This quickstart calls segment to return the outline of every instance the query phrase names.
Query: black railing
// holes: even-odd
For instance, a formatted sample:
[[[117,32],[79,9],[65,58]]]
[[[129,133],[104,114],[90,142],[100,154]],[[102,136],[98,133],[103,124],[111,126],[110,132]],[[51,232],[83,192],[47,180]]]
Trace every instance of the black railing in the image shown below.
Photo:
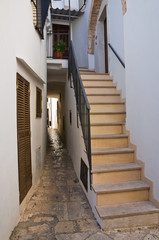
[[[82,10],[83,8],[86,4],[86,0],[79,0],[79,10]]]
[[[73,47],[72,40],[70,43],[69,52],[68,75],[71,82],[73,79],[73,85],[75,93],[76,102],[77,106],[77,114],[79,117],[83,134],[83,136],[85,144],[87,154],[89,163],[90,179],[90,187],[91,185],[91,172],[92,168],[91,157],[91,142],[90,123],[90,107],[84,88],[80,74],[78,67],[74,49]]]
[[[124,68],[125,68],[125,63],[123,62],[119,56],[110,43],[108,45],[115,55]]]

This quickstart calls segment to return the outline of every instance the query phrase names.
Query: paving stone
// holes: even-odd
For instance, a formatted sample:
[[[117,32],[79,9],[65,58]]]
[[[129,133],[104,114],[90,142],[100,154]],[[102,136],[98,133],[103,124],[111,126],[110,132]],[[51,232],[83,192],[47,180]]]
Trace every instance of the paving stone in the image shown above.
[[[78,228],[79,226],[80,231],[93,231],[91,232],[95,231],[93,232],[99,231],[99,226],[98,226],[96,221],[92,219],[84,219],[80,220],[77,220]]]
[[[45,233],[49,231],[50,229],[48,225],[46,224],[40,224],[42,225],[31,226],[28,228],[29,232],[31,232],[33,234],[41,233]]]
[[[147,232],[147,229],[143,230],[133,229],[132,230],[128,230],[114,231],[108,231],[106,232],[108,236],[109,235],[113,240],[120,240],[118,239],[123,240],[143,240],[144,237]]]
[[[38,223],[41,222],[46,222],[44,221],[49,222],[54,221],[54,217],[38,217],[34,219],[34,222]]]
[[[144,240],[158,240],[159,238],[156,236],[151,234],[147,234],[144,238]]]
[[[62,234],[56,235],[56,239],[59,240],[84,240],[91,234],[88,232],[84,233],[80,233],[68,234]]]
[[[98,232],[94,234],[87,238],[86,240],[111,240],[113,239],[107,236],[107,235],[103,233]]]
[[[55,227],[55,234],[60,233],[67,233],[76,232],[76,223],[73,221],[66,221],[64,222],[59,222]]]
[[[68,216],[69,220],[73,220],[80,219],[82,217],[81,214],[81,206],[79,202],[69,202],[67,203],[68,211]]]

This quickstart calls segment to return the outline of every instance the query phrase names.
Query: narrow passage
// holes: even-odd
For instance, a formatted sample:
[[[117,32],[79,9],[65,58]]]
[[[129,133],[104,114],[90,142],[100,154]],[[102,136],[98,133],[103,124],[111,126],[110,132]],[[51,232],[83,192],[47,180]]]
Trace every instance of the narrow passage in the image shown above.
[[[48,133],[48,149],[43,172],[40,180],[33,193],[25,211],[18,225],[15,229],[10,239],[13,240],[17,239],[28,240],[32,239],[41,240],[47,240],[86,239],[95,232],[100,231],[100,230],[94,218],[90,207],[81,187],[74,171],[72,163],[70,159],[57,131],[49,128]]]
[[[29,201],[26,209],[19,223],[11,235],[10,240],[147,240],[149,239],[154,240],[159,239],[159,228],[143,229],[102,232],[97,224],[87,200],[79,183],[73,168],[72,162],[67,153],[67,151],[60,138],[56,130],[49,129],[48,142],[48,149],[45,161],[43,173]]]

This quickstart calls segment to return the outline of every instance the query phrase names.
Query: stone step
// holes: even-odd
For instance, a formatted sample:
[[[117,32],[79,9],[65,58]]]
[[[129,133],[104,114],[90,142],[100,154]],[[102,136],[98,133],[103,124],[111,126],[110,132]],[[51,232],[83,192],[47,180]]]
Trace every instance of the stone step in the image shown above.
[[[82,74],[82,73],[81,71],[81,76],[82,80],[87,81],[91,81],[106,80],[104,81],[109,80],[113,81],[113,78],[107,74],[96,74],[98,73],[94,74],[95,73],[89,74]]]
[[[148,226],[154,226],[159,224],[159,209],[149,201],[143,201],[141,202],[137,202],[131,203],[119,204],[106,206],[97,206],[96,209],[98,214],[102,220],[102,229],[104,230],[108,230],[126,228],[132,228]]]
[[[134,159],[134,150],[130,148],[116,148],[108,149],[102,148],[104,149],[92,149],[92,164],[93,166],[109,164],[129,163],[132,163]]]
[[[84,87],[94,87],[92,86],[97,87],[95,86],[99,87],[98,86],[102,87],[109,86],[116,86],[113,82],[112,80],[106,80],[108,81],[102,80],[104,81],[100,80],[92,81],[88,80],[90,81],[86,80],[82,80],[83,82]]]
[[[114,183],[104,184],[93,184],[92,187],[97,195],[97,206],[108,205],[120,204],[134,202],[144,201],[148,200],[149,196],[149,185],[148,185],[142,181],[131,181],[127,182]]]
[[[96,113],[91,112],[90,116],[90,120],[91,124],[94,123],[101,123],[106,122],[104,123],[115,122],[124,122],[126,117],[126,113],[124,112],[112,112],[114,113],[110,112],[94,112]]]
[[[106,102],[104,103],[111,102],[119,102],[121,101],[121,97],[119,93],[114,93],[116,94],[99,94],[101,95],[97,94],[87,94],[87,97],[90,104],[95,102],[96,103],[101,103]]]
[[[112,87],[109,86],[107,87],[85,87],[86,94],[106,94],[109,93],[107,94],[112,93],[117,93],[116,86],[110,86]]]
[[[128,135],[126,134],[112,134],[108,135],[91,135],[91,143],[92,149],[96,149],[111,148],[124,148],[128,147]]]
[[[116,122],[112,123],[91,123],[91,133],[92,135],[103,134],[122,134],[123,132],[123,125],[126,123],[124,122]]]
[[[95,70],[89,70],[89,69],[84,67],[80,67],[79,70],[81,73],[86,72],[90,73],[88,72],[90,72],[94,74],[95,74]]]
[[[121,111],[125,112],[125,103],[123,102],[113,102],[115,103],[110,102],[108,103],[90,103],[91,111],[91,113],[100,112],[117,112]]]
[[[134,163],[127,163],[125,164],[112,164],[93,166],[92,170],[93,176],[93,184],[112,183],[123,182],[139,180],[141,179],[141,168],[138,164]]]

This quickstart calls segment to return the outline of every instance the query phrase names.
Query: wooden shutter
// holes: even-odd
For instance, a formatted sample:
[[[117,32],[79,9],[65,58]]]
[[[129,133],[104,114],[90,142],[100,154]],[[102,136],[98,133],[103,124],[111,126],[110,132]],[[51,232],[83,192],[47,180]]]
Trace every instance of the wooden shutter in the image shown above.
[[[32,184],[32,180],[31,159],[31,149],[30,128],[30,87],[29,82],[28,82],[18,74],[17,75],[17,126],[18,146],[18,160],[19,180],[20,204],[28,192]]]
[[[42,90],[40,88],[36,87],[36,116],[37,118],[41,118],[42,110]]]

